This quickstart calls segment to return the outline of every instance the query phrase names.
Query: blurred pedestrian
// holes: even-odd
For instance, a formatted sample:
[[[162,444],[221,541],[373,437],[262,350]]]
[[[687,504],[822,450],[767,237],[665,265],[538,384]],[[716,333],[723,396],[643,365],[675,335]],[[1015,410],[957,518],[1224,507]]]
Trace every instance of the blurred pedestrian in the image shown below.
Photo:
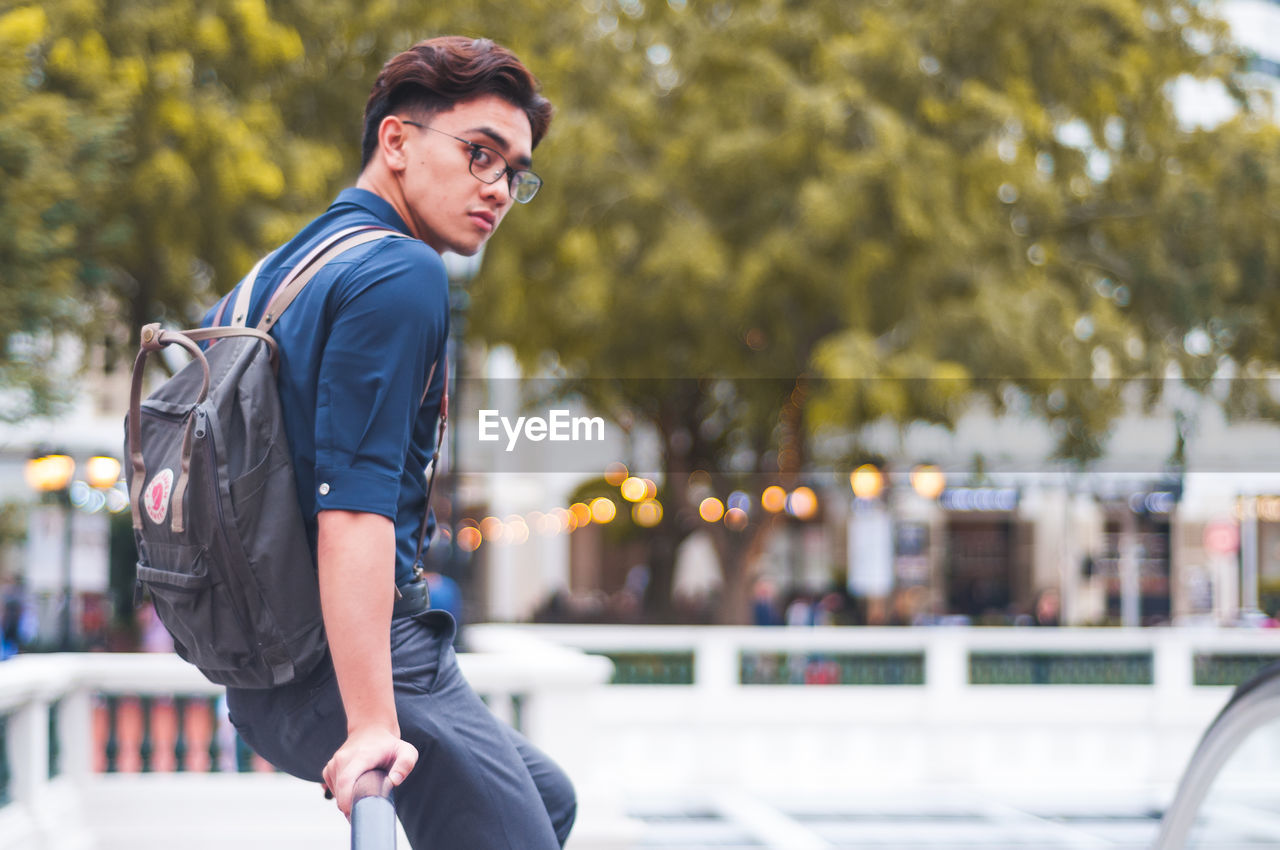
[[[781,625],[783,621],[777,606],[777,588],[773,581],[765,576],[756,581],[753,586],[752,611],[753,623],[757,626],[774,626]]]
[[[22,587],[17,584],[11,584],[5,588],[0,598],[0,660],[11,658],[34,639],[38,631],[35,613]]]
[[[1034,606],[1034,626],[1060,626],[1060,595],[1057,588],[1049,587],[1041,591],[1036,598]]]

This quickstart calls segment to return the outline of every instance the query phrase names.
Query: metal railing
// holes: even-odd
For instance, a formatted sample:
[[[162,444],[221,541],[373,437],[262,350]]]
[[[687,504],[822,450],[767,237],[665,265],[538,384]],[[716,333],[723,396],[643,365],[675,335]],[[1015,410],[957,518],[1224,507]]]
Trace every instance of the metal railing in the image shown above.
[[[1280,663],[1272,663],[1238,688],[1207,730],[1193,754],[1172,801],[1165,811],[1153,850],[1182,850],[1213,784],[1228,761],[1253,732],[1266,725],[1280,719]]]
[[[396,850],[396,816],[392,799],[393,787],[386,772],[382,770],[370,770],[356,780],[351,813],[351,850]]]

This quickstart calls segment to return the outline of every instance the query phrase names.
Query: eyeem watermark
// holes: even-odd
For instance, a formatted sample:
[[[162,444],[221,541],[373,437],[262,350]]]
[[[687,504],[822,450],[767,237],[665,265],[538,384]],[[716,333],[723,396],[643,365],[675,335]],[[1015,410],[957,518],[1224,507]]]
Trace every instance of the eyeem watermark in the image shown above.
[[[517,417],[514,422],[494,409],[479,409],[478,414],[478,439],[483,442],[499,441],[505,433],[506,441],[505,451],[512,452],[521,438],[534,442],[548,441],[555,442],[604,441],[605,421],[602,417],[571,416],[570,411],[561,409],[550,410],[546,418],[539,416]]]

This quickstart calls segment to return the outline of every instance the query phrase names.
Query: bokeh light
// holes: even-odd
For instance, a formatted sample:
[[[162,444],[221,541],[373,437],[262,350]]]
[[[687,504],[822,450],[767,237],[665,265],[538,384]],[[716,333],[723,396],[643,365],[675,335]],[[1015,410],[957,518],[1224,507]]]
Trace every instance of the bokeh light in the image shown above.
[[[724,523],[731,531],[742,531],[748,525],[749,517],[746,511],[736,507],[728,509],[724,515]]]
[[[484,539],[492,543],[498,543],[503,542],[505,534],[505,528],[503,523],[499,518],[492,516],[488,516],[479,522],[479,527]]]
[[[473,526],[464,526],[458,529],[456,536],[456,542],[459,548],[467,552],[474,552],[481,544],[483,539],[481,530]]]
[[[702,519],[708,523],[712,523],[720,521],[726,511],[724,505],[718,498],[712,497],[708,497],[703,499],[699,506],[699,514]]]
[[[816,514],[818,503],[816,495],[812,489],[805,486],[801,486],[792,491],[787,500],[787,511],[797,518],[803,520],[811,519]]]
[[[877,467],[871,464],[863,464],[855,469],[851,474],[850,479],[851,487],[855,496],[865,500],[872,500],[878,497],[883,490],[884,480],[883,475]]]
[[[606,497],[598,497],[591,502],[590,507],[591,519],[600,524],[606,524],[612,521],[616,516],[617,512],[617,508],[614,502],[610,499]]]
[[[114,486],[120,477],[121,469],[121,462],[112,456],[95,456],[88,459],[85,468],[86,481],[93,487],[101,489],[106,489]]]
[[[529,539],[530,533],[530,529],[525,519],[518,515],[508,516],[505,522],[506,531],[505,542],[517,545],[525,543]]]
[[[654,500],[646,500],[632,506],[632,518],[636,525],[646,528],[656,527],[661,521],[663,516],[663,509],[660,503]]]
[[[778,513],[785,509],[787,496],[786,492],[782,487],[775,485],[771,485],[764,490],[761,497],[761,503],[763,508],[770,513]]]
[[[647,488],[645,482],[641,478],[633,477],[629,477],[623,481],[620,487],[620,491],[623,498],[630,502],[639,502],[645,499],[647,494]]]
[[[945,475],[940,468],[932,464],[920,464],[913,469],[910,474],[910,483],[917,494],[924,498],[932,500],[938,498],[946,487]]]

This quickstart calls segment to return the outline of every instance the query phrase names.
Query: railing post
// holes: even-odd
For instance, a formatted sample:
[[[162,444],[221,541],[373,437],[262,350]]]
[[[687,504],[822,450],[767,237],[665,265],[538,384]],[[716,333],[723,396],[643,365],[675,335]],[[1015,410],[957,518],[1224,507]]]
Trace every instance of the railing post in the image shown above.
[[[925,687],[931,703],[938,704],[941,709],[948,710],[969,684],[969,646],[966,638],[968,633],[943,628],[932,630],[927,634],[925,644]]]
[[[710,630],[698,635],[695,645],[695,671],[694,686],[704,692],[711,692],[723,694],[737,689],[740,684],[740,657],[742,648],[734,638],[719,630]]]
[[[34,806],[39,803],[48,785],[49,763],[48,713],[50,708],[49,700],[41,697],[34,697],[22,705],[12,714],[9,726],[8,745],[12,768],[13,800]]]
[[[114,694],[109,694],[104,697],[107,721],[107,736],[104,747],[105,761],[105,772],[114,773],[118,771],[118,762],[120,746],[119,735],[119,708],[120,698]]]
[[[87,780],[91,772],[93,755],[92,716],[92,699],[89,689],[77,683],[60,699],[58,725],[59,733],[62,739],[59,754],[63,774],[78,783]]]
[[[187,697],[179,695],[173,698],[172,702],[175,724],[174,755],[174,771],[180,773],[186,771],[186,761],[189,748],[187,738],[187,721],[186,716],[188,701]]]
[[[139,749],[139,754],[142,773],[150,773],[153,768],[154,743],[153,736],[153,714],[155,699],[147,694],[138,698],[139,709],[141,714],[142,730],[142,737]]]
[[[209,763],[209,772],[220,772],[221,768],[220,762],[222,751],[220,736],[221,729],[219,711],[219,697],[208,697],[205,701],[205,706],[209,714],[211,734],[208,747]]]

